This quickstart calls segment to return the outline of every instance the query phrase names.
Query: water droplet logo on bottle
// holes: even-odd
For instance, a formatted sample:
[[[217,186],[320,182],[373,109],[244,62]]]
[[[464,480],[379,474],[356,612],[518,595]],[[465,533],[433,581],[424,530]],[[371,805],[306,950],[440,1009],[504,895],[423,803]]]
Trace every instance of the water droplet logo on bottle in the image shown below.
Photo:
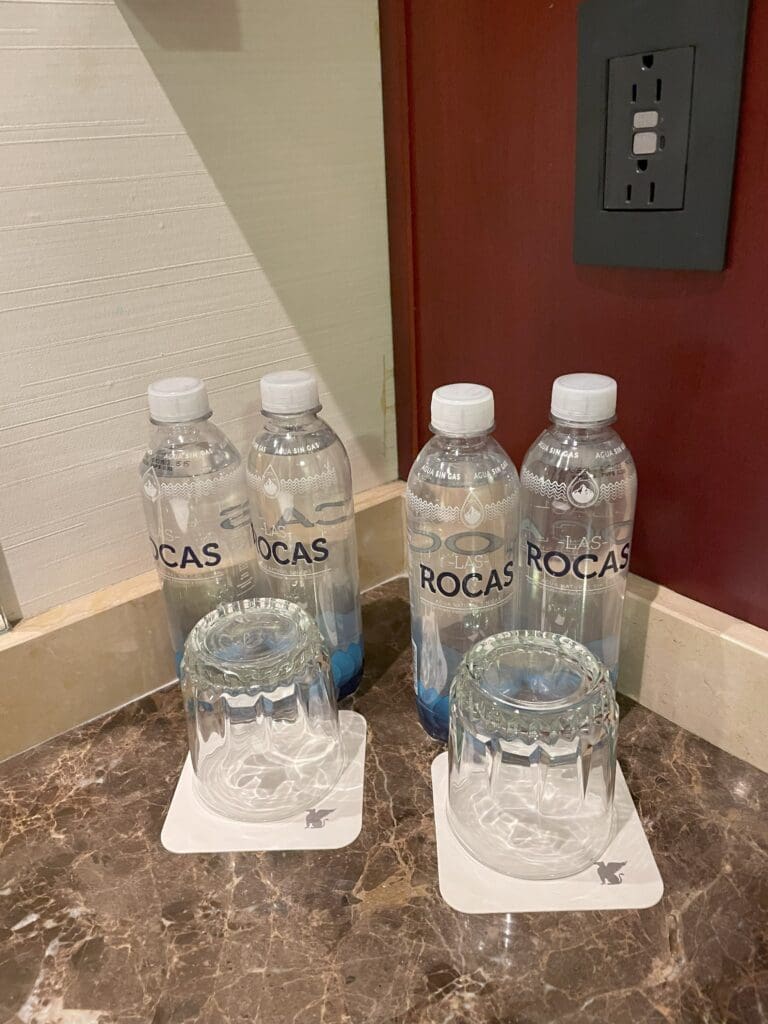
[[[475,494],[470,492],[467,496],[461,508],[460,515],[461,521],[467,526],[471,528],[476,528],[483,520],[485,516],[485,508]]]
[[[268,497],[272,498],[278,493],[279,487],[279,481],[274,469],[274,468],[270,465],[264,475],[262,484],[264,492]]]
[[[572,506],[579,508],[588,508],[593,506],[599,498],[599,487],[594,477],[588,470],[585,470],[572,480],[567,489],[567,496]]]
[[[158,495],[159,489],[157,478],[154,468],[150,468],[145,474],[143,480],[143,488],[144,492],[149,499],[154,502]]]

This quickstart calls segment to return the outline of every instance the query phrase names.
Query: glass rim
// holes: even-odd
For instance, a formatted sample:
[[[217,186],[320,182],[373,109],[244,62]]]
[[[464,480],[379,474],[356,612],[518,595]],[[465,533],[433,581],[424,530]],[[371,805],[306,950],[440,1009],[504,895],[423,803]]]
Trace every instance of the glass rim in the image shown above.
[[[586,646],[566,636],[552,632],[520,629],[497,633],[476,643],[464,657],[456,673],[457,684],[463,676],[488,699],[514,712],[543,717],[573,712],[592,703],[610,690],[610,695],[615,698],[607,669]],[[572,698],[567,696],[553,701],[528,701],[489,689],[483,677],[485,668],[476,660],[506,651],[536,651],[564,658],[576,668],[582,676],[589,680],[587,690]]]
[[[244,686],[267,682],[274,684],[297,671],[305,664],[324,651],[322,637],[315,622],[301,605],[281,598],[262,597],[222,603],[201,618],[191,630],[184,645],[184,651],[180,667],[180,676],[208,669],[228,678],[236,677],[242,672]],[[291,621],[296,629],[296,642],[287,650],[267,651],[246,659],[229,658],[222,652],[213,651],[206,642],[217,625],[236,615],[252,613],[253,628],[258,629],[260,619],[271,612]],[[268,679],[260,679],[263,674]]]

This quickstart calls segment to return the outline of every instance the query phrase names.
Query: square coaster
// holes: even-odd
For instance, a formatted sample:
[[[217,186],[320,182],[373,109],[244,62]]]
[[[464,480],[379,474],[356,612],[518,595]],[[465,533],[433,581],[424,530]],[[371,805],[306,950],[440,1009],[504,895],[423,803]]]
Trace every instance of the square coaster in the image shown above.
[[[440,891],[445,902],[455,910],[469,914],[612,909],[639,909],[654,906],[663,895],[663,883],[621,769],[617,766],[615,801],[616,824],[614,838],[599,861],[578,874],[558,880],[526,880],[513,878],[482,865],[469,854],[455,837],[447,820],[448,772],[448,754],[443,752],[431,763]]]
[[[345,767],[335,787],[324,799],[321,806],[279,822],[240,822],[219,815],[205,806],[196,795],[190,755],[187,756],[161,832],[162,845],[171,853],[200,853],[337,849],[351,844],[361,831],[364,782],[364,766],[367,727],[363,715],[343,709],[339,714],[340,732],[345,758]]]

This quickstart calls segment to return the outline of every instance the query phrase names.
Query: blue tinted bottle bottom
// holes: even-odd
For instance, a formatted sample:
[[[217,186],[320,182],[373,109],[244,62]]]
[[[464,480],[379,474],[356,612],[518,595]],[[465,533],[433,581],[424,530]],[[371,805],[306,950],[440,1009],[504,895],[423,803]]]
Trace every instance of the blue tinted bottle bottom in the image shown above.
[[[350,643],[346,648],[338,648],[333,651],[331,658],[331,666],[338,701],[356,692],[362,678],[364,661],[362,641]]]
[[[422,726],[427,733],[434,739],[444,743],[448,742],[449,699],[447,695],[438,697],[432,702],[428,704],[417,696],[416,703],[418,715]],[[435,691],[425,691],[431,693]]]

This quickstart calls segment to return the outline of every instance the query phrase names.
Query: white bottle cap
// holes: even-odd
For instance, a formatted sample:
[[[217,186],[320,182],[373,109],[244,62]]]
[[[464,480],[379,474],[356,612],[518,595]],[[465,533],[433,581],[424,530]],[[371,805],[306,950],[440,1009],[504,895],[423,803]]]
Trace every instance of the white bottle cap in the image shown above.
[[[176,377],[155,381],[148,387],[148,397],[150,416],[153,421],[160,423],[188,422],[209,416],[211,412],[206,386],[202,380],[192,377]]]
[[[609,420],[615,416],[617,395],[617,383],[612,377],[589,373],[575,373],[558,377],[552,385],[551,414],[555,418],[574,423],[594,423]]]
[[[311,411],[320,407],[317,381],[313,375],[305,371],[280,371],[267,374],[261,378],[261,408],[264,413],[291,414]]]
[[[492,431],[494,424],[494,393],[486,386],[469,383],[458,383],[440,387],[433,391],[431,405],[431,428],[435,431],[451,435],[466,436]]]

